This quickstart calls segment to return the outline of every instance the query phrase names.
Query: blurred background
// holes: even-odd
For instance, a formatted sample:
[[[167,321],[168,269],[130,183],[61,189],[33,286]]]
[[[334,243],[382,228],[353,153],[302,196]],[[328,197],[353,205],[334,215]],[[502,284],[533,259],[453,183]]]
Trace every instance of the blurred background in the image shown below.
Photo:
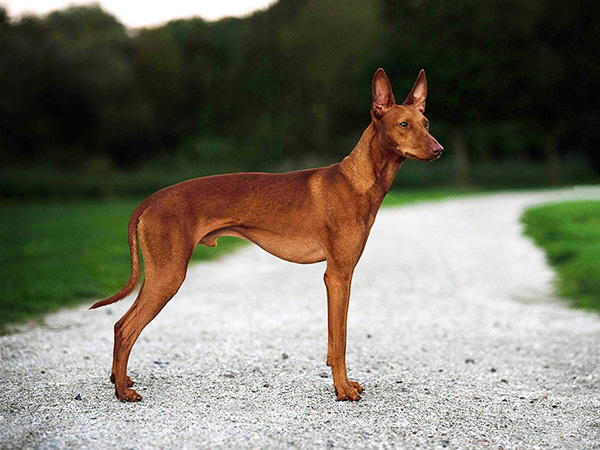
[[[396,204],[482,191],[600,183],[600,90],[600,5],[599,1],[515,0],[263,0],[204,2],[177,0],[158,2],[103,0],[98,4],[68,6],[68,0],[0,0],[0,334],[7,323],[26,319],[54,309],[114,293],[126,282],[131,266],[125,230],[131,213],[141,199],[164,187],[189,178],[232,171],[285,171],[334,163],[350,153],[370,121],[371,81],[376,68],[383,67],[390,77],[397,101],[402,103],[422,68],[426,69],[429,86],[427,109],[432,133],[447,150],[441,159],[429,164],[408,160],[399,172],[386,202]],[[592,202],[528,215],[528,231],[539,243],[552,242],[549,263],[566,265],[560,292],[600,310],[600,203]],[[217,249],[197,248],[193,260],[212,258],[239,245],[239,240],[222,238]]]
[[[75,198],[138,197],[187,178],[232,171],[283,171],[337,162],[351,151],[370,121],[371,79],[377,67],[385,68],[399,103],[406,97],[421,67],[426,70],[429,84],[427,115],[432,120],[432,133],[448,151],[432,165],[409,161],[397,175],[394,187],[420,188],[446,186],[489,188],[544,186],[599,182],[600,68],[600,1],[564,2],[553,0],[456,0],[280,0],[245,17],[206,21],[196,16],[147,27],[129,28],[99,5],[72,6],[39,15],[12,15],[0,2],[0,196],[4,198]]]

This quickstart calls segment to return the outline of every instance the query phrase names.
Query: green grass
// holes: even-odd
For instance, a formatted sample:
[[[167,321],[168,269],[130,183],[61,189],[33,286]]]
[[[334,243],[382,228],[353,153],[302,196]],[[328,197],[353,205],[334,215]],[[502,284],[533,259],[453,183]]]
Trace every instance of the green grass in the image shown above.
[[[600,311],[600,201],[572,201],[535,207],[526,211],[522,219],[525,226],[525,233],[533,238],[537,244],[545,250],[548,261],[558,274],[557,287],[560,294],[572,300],[575,306]]]
[[[139,202],[134,200],[89,201],[25,204],[8,203],[0,205],[0,332],[10,323],[20,322],[60,308],[88,302],[114,293],[124,286],[130,274],[130,260],[127,239],[127,226],[130,215]],[[194,253],[193,260],[214,258],[244,242],[234,238],[220,238],[218,248],[199,247]]]
[[[474,195],[485,192],[485,191],[478,189],[468,190],[456,188],[448,188],[444,189],[418,190],[404,189],[406,190],[394,190],[389,192],[384,199],[382,207],[393,207],[406,205],[410,204],[441,200],[448,198],[454,197]]]

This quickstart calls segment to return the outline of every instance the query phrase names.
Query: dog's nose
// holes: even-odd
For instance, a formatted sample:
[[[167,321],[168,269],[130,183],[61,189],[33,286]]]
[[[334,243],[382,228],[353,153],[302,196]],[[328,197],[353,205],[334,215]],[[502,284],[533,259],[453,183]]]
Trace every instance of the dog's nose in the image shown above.
[[[440,144],[436,142],[436,143],[431,149],[431,153],[432,151],[433,155],[437,156],[441,155],[444,149]]]

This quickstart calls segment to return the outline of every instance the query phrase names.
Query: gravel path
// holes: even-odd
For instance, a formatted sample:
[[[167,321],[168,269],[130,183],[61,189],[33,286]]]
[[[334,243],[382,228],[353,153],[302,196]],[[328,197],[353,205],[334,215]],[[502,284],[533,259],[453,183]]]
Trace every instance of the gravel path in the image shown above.
[[[326,365],[326,303],[322,264],[303,266],[283,262],[251,246],[215,262],[193,265],[183,288],[142,334],[132,353],[129,370],[144,401],[133,405],[117,402],[108,378],[111,361],[113,324],[130,305],[132,298],[93,312],[81,307],[48,316],[45,326],[27,325],[12,335],[1,337],[0,448],[326,448],[441,448],[522,449],[545,448],[600,449],[600,316],[570,309],[552,293],[553,274],[544,261],[543,253],[521,235],[520,214],[530,204],[570,197],[600,197],[600,188],[476,197],[381,210],[354,279],[349,318],[348,374],[367,389],[360,403],[335,402],[330,372]]]

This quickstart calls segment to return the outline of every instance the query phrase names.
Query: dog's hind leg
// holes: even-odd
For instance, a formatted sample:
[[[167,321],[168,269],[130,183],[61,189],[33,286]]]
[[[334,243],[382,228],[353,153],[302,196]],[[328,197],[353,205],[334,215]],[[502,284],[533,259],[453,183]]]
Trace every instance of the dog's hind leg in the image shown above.
[[[134,390],[130,388],[133,383],[126,373],[129,356],[133,346],[143,329],[162,309],[171,298],[176,294],[184,280],[186,275],[187,266],[193,250],[193,246],[179,230],[167,236],[158,234],[149,238],[140,234],[140,243],[144,257],[145,269],[145,280],[135,301],[131,307],[115,325],[115,335],[113,362],[111,380],[114,380],[116,396],[122,401],[139,401],[143,397]]]
[[[115,332],[113,374],[110,378],[114,378],[116,396],[123,401],[139,401],[142,397],[134,390],[129,387],[133,384],[126,373],[129,356],[133,346],[143,329],[162,309],[175,294],[181,285],[185,277],[185,271],[175,274],[164,274],[153,279],[146,279],[135,302],[125,314],[115,325]]]

